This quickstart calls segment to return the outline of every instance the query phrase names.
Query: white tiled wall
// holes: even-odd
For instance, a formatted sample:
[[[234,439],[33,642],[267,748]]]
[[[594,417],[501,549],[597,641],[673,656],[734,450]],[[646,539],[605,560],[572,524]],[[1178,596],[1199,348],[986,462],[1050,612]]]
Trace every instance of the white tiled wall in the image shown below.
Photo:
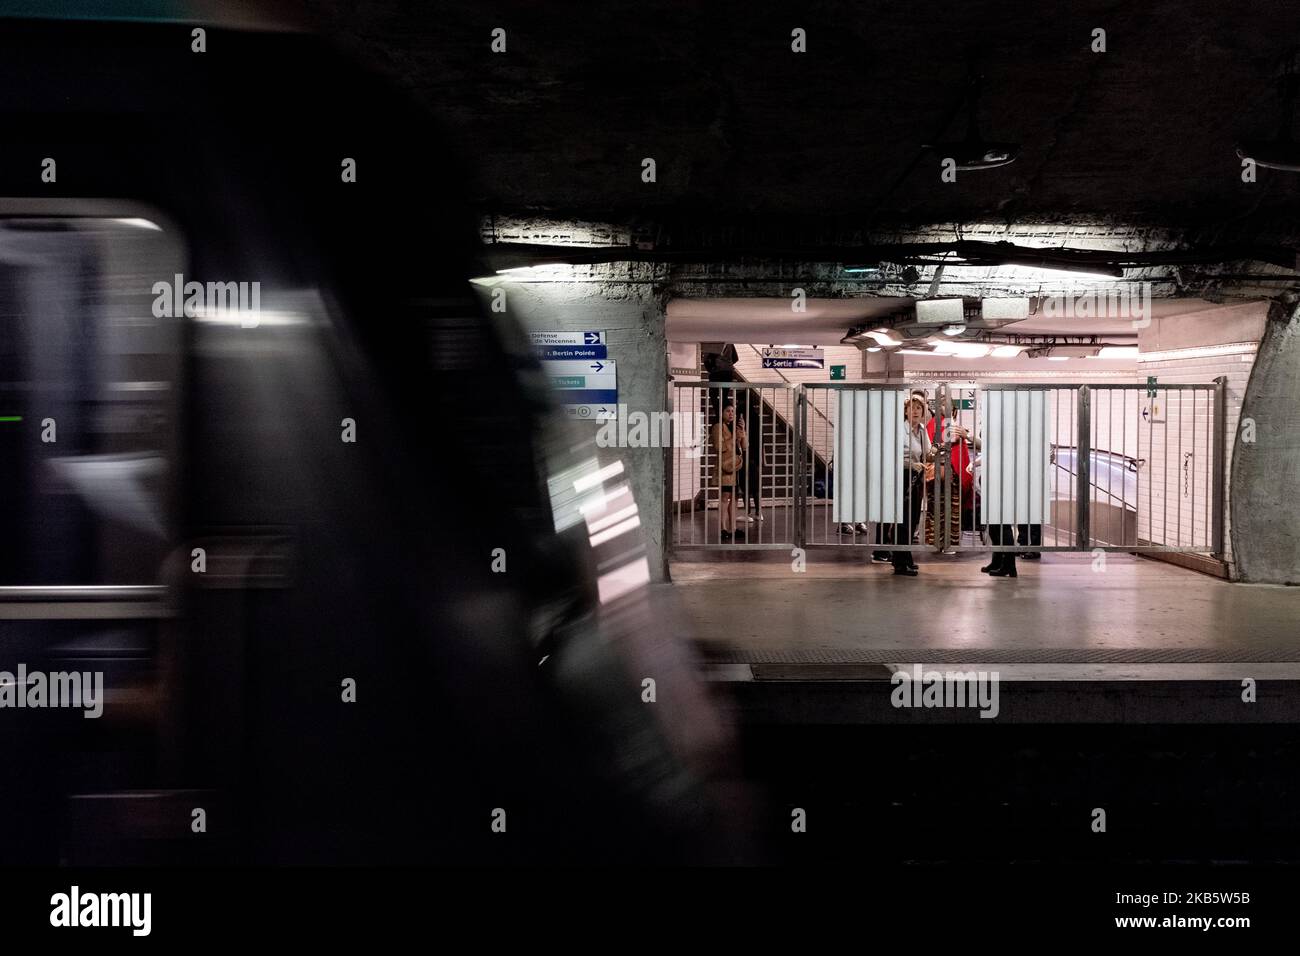
[[[1165,426],[1153,425],[1154,443],[1142,438],[1142,456],[1148,459],[1144,468],[1152,495],[1149,503],[1144,489],[1139,514],[1139,536],[1160,543],[1195,542],[1198,546],[1211,540],[1212,518],[1203,505],[1212,491],[1212,431],[1206,428],[1206,405],[1198,404],[1193,412],[1191,396],[1183,396],[1181,411],[1185,418],[1185,428],[1177,429],[1180,404],[1177,392],[1169,392]],[[1231,487],[1230,468],[1243,397],[1256,354],[1256,346],[1241,346],[1237,353],[1185,358],[1176,352],[1150,354],[1139,366],[1139,381],[1145,383],[1148,376],[1156,376],[1158,384],[1205,383],[1223,375],[1226,379],[1226,442],[1225,497]],[[1225,513],[1225,557],[1231,561],[1230,518]],[[1190,452],[1190,469],[1184,470],[1183,459]],[[1181,430],[1182,448],[1177,444]],[[1196,508],[1189,506],[1195,496]],[[1192,414],[1197,418],[1192,428]]]

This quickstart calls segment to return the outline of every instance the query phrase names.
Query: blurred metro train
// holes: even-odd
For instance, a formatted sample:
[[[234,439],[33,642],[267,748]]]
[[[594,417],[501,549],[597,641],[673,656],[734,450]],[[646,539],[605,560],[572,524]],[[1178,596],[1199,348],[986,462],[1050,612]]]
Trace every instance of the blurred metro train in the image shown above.
[[[198,53],[191,22],[2,21],[3,146],[0,168],[0,672],[13,675],[0,716],[0,863],[346,862],[472,862],[715,859],[728,854],[717,793],[728,733],[645,586],[644,557],[630,536],[593,548],[589,524],[631,500],[620,470],[558,420],[526,340],[508,316],[486,316],[469,290],[479,248],[465,171],[426,113],[306,33],[208,27]],[[103,716],[67,707],[16,706],[20,673],[103,673]],[[657,705],[640,700],[643,676],[657,678]]]

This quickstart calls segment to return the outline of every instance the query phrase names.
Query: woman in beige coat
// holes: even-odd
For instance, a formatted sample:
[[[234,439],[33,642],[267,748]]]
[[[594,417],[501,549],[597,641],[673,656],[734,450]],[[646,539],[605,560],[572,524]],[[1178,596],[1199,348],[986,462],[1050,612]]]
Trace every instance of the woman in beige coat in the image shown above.
[[[714,424],[710,431],[710,442],[718,462],[717,472],[720,489],[719,507],[721,519],[720,541],[725,542],[744,539],[744,532],[736,530],[735,491],[738,473],[744,466],[746,455],[746,437],[744,431],[735,428],[735,405],[728,400],[723,407],[719,421]]]

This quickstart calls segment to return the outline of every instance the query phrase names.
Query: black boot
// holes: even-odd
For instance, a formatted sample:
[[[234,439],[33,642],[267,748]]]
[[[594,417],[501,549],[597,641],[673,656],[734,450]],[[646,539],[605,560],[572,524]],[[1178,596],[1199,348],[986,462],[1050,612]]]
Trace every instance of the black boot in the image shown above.
[[[1005,560],[1002,563],[999,568],[989,572],[991,576],[1003,576],[1013,578],[1018,577],[1016,566],[1014,553],[1007,552]]]
[[[893,552],[892,557],[894,574],[904,576],[917,576],[918,570],[912,563],[910,552]]]

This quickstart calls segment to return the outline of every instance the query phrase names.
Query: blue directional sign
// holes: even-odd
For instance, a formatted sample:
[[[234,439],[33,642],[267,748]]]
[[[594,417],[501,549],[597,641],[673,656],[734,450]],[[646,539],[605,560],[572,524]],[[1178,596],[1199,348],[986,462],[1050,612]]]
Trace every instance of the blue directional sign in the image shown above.
[[[769,347],[761,349],[762,368],[783,369],[819,369],[824,367],[824,353],[820,347]]]
[[[587,346],[543,346],[538,348],[538,356],[544,360],[576,360],[607,359],[607,346],[602,344]]]
[[[559,400],[570,416],[597,420],[616,415],[618,399],[616,369],[615,361],[598,359],[590,361],[562,360],[549,360],[544,363],[543,370],[558,393]]]
[[[598,420],[616,417],[618,399],[615,361],[609,360],[606,332],[597,330],[545,331],[531,330],[529,335],[535,350],[543,362],[543,369],[557,393],[564,410],[569,416],[581,419]]]
[[[530,339],[535,347],[570,346],[584,346],[607,345],[604,331],[542,331],[534,330],[529,332]]]

